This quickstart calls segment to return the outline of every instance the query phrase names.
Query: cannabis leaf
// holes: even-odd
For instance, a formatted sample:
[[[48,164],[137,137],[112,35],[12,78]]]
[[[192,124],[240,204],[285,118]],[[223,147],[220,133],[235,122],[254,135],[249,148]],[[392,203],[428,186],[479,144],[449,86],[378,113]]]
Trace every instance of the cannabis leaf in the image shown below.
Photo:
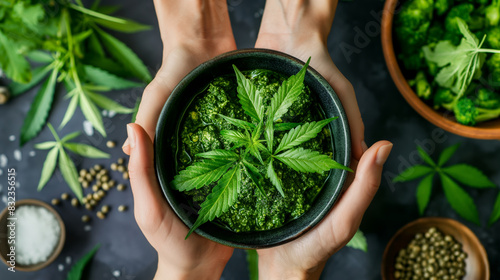
[[[235,127],[235,130],[226,129],[219,131],[220,135],[224,140],[227,149],[216,149],[195,155],[195,160],[183,170],[176,175],[171,183],[172,187],[179,191],[187,191],[213,185],[210,193],[201,205],[197,219],[189,231],[188,236],[202,224],[221,216],[237,201],[240,190],[243,173],[247,176],[263,196],[267,197],[265,186],[270,183],[282,197],[286,196],[281,176],[281,172],[277,173],[274,164],[279,161],[281,166],[300,172],[310,172],[321,173],[334,169],[353,170],[335,161],[331,157],[309,149],[303,149],[300,145],[314,138],[330,123],[337,118],[303,123],[288,123],[276,122],[286,113],[288,109],[298,98],[304,87],[304,78],[308,63],[306,63],[299,73],[285,80],[272,98],[269,106],[264,106],[264,99],[255,85],[233,64],[237,83],[237,96],[244,112],[251,117],[251,122],[219,114],[217,116]],[[274,131],[287,131],[280,140],[277,150],[273,151],[271,144],[274,140]]]
[[[296,171],[301,172],[310,172],[321,173],[328,170],[333,169],[342,169],[353,172],[351,169],[340,164],[335,161],[328,156],[315,151],[308,149],[298,148],[296,149],[291,149],[275,156],[275,158],[281,161]]]
[[[416,195],[420,215],[422,216],[430,200],[434,175],[438,173],[446,197],[453,209],[461,216],[469,221],[480,224],[478,212],[473,200],[464,189],[459,186],[453,179],[468,186],[476,188],[488,188],[495,187],[495,184],[488,179],[481,171],[474,167],[466,164],[460,164],[444,167],[443,166],[451,157],[459,147],[459,143],[443,150],[439,157],[437,165],[432,159],[421,147],[417,146],[420,157],[430,166],[420,165],[420,164],[409,167],[396,177],[392,182],[405,182],[424,177],[420,182],[417,188]]]
[[[72,191],[81,202],[83,196],[82,189],[78,180],[78,175],[77,170],[73,162],[65,151],[67,149],[81,156],[91,158],[109,158],[109,154],[103,152],[89,145],[78,143],[73,143],[67,142],[79,136],[80,132],[71,133],[60,139],[57,133],[50,123],[47,124],[56,141],[51,141],[40,143],[35,145],[35,148],[42,150],[50,150],[45,160],[37,190],[42,190],[52,176],[54,172],[57,162],[63,177]]]
[[[492,213],[489,220],[488,225],[490,226],[494,223],[499,219],[500,219],[500,193],[499,193],[496,199]]]
[[[367,252],[368,247],[367,246],[367,242],[366,238],[361,230],[358,229],[353,237],[346,245],[347,246],[352,248],[361,250],[365,252]]]
[[[257,280],[259,279],[258,274],[258,254],[256,250],[245,250],[247,254],[247,261],[249,273],[249,276],[250,280]]]
[[[36,136],[45,124],[51,109],[56,93],[56,86],[58,82],[64,83],[67,89],[68,107],[59,127],[62,127],[70,121],[77,107],[80,107],[86,119],[90,121],[97,131],[106,136],[104,125],[99,109],[111,110],[118,113],[128,114],[134,112],[98,92],[142,86],[144,85],[127,79],[131,74],[148,83],[152,78],[147,68],[132,50],[120,41],[100,28],[99,26],[124,32],[134,32],[150,28],[132,21],[107,14],[117,9],[101,9],[97,3],[90,8],[85,8],[81,1],[63,1],[58,4],[58,9],[54,10],[48,5],[26,1],[14,1],[9,4],[3,4],[0,11],[2,22],[0,29],[0,67],[13,82],[9,86],[14,97],[41,83],[43,84],[33,101],[24,121],[19,138],[21,146]],[[28,60],[42,64],[31,71]]]
[[[83,272],[85,268],[88,263],[92,258],[99,248],[100,246],[98,243],[93,249],[86,254],[72,266],[67,276],[67,280],[79,280],[82,278]]]
[[[237,89],[238,95],[239,100],[245,113],[254,119],[259,122],[263,119],[264,109],[263,103],[263,99],[261,95],[254,84],[249,80],[239,71],[237,67],[233,65],[234,71],[235,71],[238,85]]]
[[[291,131],[284,135],[280,143],[276,149],[275,153],[279,153],[281,151],[286,150],[299,145],[315,137],[323,128],[325,126],[332,121],[339,117],[324,120],[317,122],[312,122],[297,126],[296,128],[291,129]]]
[[[201,208],[197,219],[186,236],[186,240],[192,232],[202,224],[208,221],[211,221],[226,211],[232,205],[236,202],[239,191],[240,193],[241,183],[241,173],[239,167],[235,167],[225,174],[207,197],[205,201],[201,204]]]
[[[174,178],[173,182],[173,186],[175,190],[184,191],[194,189],[198,189],[213,182],[218,180],[235,162],[230,160],[220,159],[215,160],[206,160],[195,163],[191,165],[186,169],[182,171]]]

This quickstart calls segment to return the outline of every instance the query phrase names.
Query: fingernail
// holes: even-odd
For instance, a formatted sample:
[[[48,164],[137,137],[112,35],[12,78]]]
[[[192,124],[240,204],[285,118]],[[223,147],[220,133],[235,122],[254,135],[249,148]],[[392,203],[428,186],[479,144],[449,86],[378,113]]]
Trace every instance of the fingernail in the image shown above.
[[[393,145],[394,144],[390,143],[379,148],[378,152],[377,150],[376,163],[379,165],[383,165],[386,161],[392,149]]]
[[[128,140],[131,150],[132,149],[135,147],[136,141],[134,132],[132,128],[131,124],[127,124],[127,128]]]
[[[363,152],[363,153],[367,151],[366,150],[368,149],[368,147],[365,141],[363,140],[361,144]]]
[[[125,149],[128,145],[129,147],[129,142],[128,138],[127,138],[122,146],[122,149]]]

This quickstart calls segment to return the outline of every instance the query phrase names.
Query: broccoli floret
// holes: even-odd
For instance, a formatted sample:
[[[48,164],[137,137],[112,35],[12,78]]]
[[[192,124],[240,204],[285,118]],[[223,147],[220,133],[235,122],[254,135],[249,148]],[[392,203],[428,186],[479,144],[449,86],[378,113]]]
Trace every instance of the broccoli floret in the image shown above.
[[[427,45],[430,45],[435,44],[441,40],[443,40],[442,39],[444,35],[444,31],[442,25],[438,24],[433,24],[429,29],[427,37]],[[432,47],[434,46],[429,46]]]
[[[415,53],[409,54],[402,54],[398,56],[399,58],[403,63],[405,68],[409,70],[417,70],[421,68],[422,68],[424,60],[424,55],[422,51],[420,51]]]
[[[484,13],[485,13],[485,17],[486,25],[489,26],[496,26],[499,24],[500,20],[500,1],[498,0],[493,0],[491,4],[485,8]]]
[[[437,14],[438,15],[443,15],[449,8],[453,6],[453,4],[454,0],[435,0],[435,2],[434,7]]]
[[[474,100],[475,105],[481,108],[490,109],[496,109],[500,108],[500,95],[486,88],[480,88],[477,92],[476,98]]]
[[[416,76],[414,80],[410,80],[409,82],[410,86],[414,86],[416,92],[419,97],[428,100],[431,95],[431,86],[427,80],[427,79],[424,72],[423,71],[419,71]]]
[[[497,26],[490,29],[486,32],[486,41],[490,47],[496,49],[500,49],[500,26]],[[480,39],[483,37],[477,37]]]
[[[442,107],[451,111],[452,111],[453,107],[453,103],[456,97],[450,89],[439,87],[435,92],[433,102],[434,100],[434,108],[436,109],[440,109],[438,108]]]
[[[500,54],[496,53],[492,54],[486,62],[486,65],[489,71],[488,82],[491,86],[498,87],[500,86]]]
[[[395,22],[395,31],[403,53],[410,54],[419,49],[424,45],[432,17],[433,13],[434,0],[412,0],[406,3],[405,3]]]
[[[460,34],[460,31],[458,27],[457,18],[461,18],[462,19],[467,23],[469,24],[472,18],[471,17],[471,13],[474,9],[474,5],[469,3],[464,3],[459,5],[458,5],[451,8],[449,13],[448,14],[445,19],[445,29],[449,32],[456,34]]]
[[[477,107],[471,99],[467,98],[461,98],[457,103],[454,108],[455,117],[458,122],[465,125],[473,126],[477,123],[497,118],[500,116],[500,108],[492,109],[488,109]]]

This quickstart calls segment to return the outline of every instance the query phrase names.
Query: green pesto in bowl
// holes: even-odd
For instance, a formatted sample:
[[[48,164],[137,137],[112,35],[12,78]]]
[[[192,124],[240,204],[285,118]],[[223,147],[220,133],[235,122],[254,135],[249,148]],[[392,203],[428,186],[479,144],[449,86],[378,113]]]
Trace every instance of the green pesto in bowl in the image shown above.
[[[268,180],[264,180],[263,187],[265,195],[258,189],[249,177],[243,174],[242,178],[241,189],[236,202],[220,217],[211,222],[235,232],[246,232],[268,230],[278,228],[302,215],[309,209],[328,177],[328,171],[322,174],[297,172],[280,162],[276,162],[275,167],[276,172],[283,182],[284,198]],[[192,101],[183,115],[176,139],[171,143],[176,162],[176,173],[184,170],[198,160],[195,155],[217,149],[231,149],[231,144],[221,136],[220,131],[225,130],[238,130],[243,133],[244,129],[236,127],[225,120],[220,115],[252,122],[251,118],[245,113],[237,97],[237,84],[235,75],[227,74],[213,79]],[[305,86],[299,97],[277,123],[301,123],[324,120],[324,115],[319,104],[312,94],[310,88]],[[256,86],[264,100],[264,107],[268,106],[272,97],[277,92],[279,87],[287,77],[272,71],[259,69],[250,71],[244,71],[245,76]],[[316,137],[302,144],[301,147],[325,154],[332,158],[333,152],[331,134],[327,125]],[[183,192],[194,209],[198,209],[217,183],[213,183],[198,189]],[[276,147],[288,130],[284,130],[275,133],[274,143]],[[260,166],[258,171],[265,173],[266,166]]]

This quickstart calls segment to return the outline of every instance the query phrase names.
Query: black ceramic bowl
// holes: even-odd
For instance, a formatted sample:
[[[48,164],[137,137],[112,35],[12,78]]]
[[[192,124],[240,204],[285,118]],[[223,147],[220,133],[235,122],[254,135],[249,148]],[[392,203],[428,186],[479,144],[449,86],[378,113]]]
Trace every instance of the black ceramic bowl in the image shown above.
[[[247,49],[226,53],[200,65],[187,75],[175,88],[163,108],[157,126],[155,140],[155,165],[159,182],[168,202],[177,215],[188,227],[192,226],[197,217],[196,211],[192,208],[184,195],[170,187],[170,183],[176,174],[175,159],[172,144],[178,131],[180,123],[186,110],[194,96],[199,92],[213,79],[221,75],[233,73],[232,64],[236,65],[241,71],[257,69],[268,69],[289,76],[296,74],[305,63],[284,53],[261,49]],[[298,218],[287,223],[282,227],[272,230],[237,233],[208,222],[199,227],[195,232],[200,235],[214,241],[228,246],[240,248],[263,248],[279,245],[297,238],[309,230],[322,220],[330,210],[340,195],[347,175],[347,171],[341,170],[332,170],[325,184],[308,211]],[[338,116],[339,118],[330,124],[334,150],[334,160],[349,167],[351,152],[350,132],[348,125],[348,121],[340,101],[334,91],[325,79],[309,66],[305,78],[305,83],[317,97],[327,118]]]

